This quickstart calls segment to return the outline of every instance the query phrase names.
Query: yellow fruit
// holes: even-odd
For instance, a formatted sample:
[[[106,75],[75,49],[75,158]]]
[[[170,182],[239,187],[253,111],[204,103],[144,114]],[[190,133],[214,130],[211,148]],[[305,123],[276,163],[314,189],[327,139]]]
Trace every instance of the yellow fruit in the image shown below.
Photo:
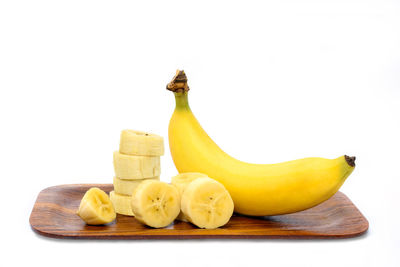
[[[132,195],[132,193],[141,182],[147,180],[159,180],[159,177],[155,177],[151,178],[136,180],[125,180],[115,177],[114,176],[113,183],[115,193],[121,194],[124,195]]]
[[[115,174],[117,178],[129,180],[150,178],[155,177],[160,175],[160,157],[152,156],[138,156],[121,154],[121,153],[115,150],[113,157]]]
[[[220,227],[226,224],[232,216],[234,208],[234,204],[231,197],[222,184],[208,177],[204,177],[196,179],[187,186],[182,196],[181,203],[181,208],[183,213],[188,220],[200,228],[213,229]]]
[[[77,215],[80,216],[88,225],[95,225],[106,224],[111,222],[115,220],[116,216],[113,206],[107,194],[103,191],[97,187],[93,187],[88,190],[83,197],[80,203],[79,210],[78,208]]]
[[[119,152],[123,154],[129,155],[146,156],[160,156],[164,154],[164,145],[162,137],[154,134],[139,131],[129,130],[122,130],[120,138],[120,147]]]
[[[178,190],[173,186],[164,182],[151,180],[146,180],[141,183],[133,192],[131,200],[131,206],[137,220],[151,227],[158,228],[167,226],[173,222],[179,213],[180,209],[180,196]]]
[[[181,195],[182,195],[185,189],[190,183],[196,179],[203,177],[209,177],[205,174],[196,172],[189,172],[185,173],[181,173],[171,178],[171,184],[177,187]]]
[[[188,103],[188,88],[186,74],[182,71],[178,71],[173,80],[167,85],[167,89],[174,92],[176,103],[176,107],[169,124],[169,145],[172,157],[176,167],[180,173],[191,172],[198,172],[203,173],[222,183],[229,192],[234,202],[236,212],[247,215],[254,215],[258,216],[283,214],[295,212],[307,209],[319,204],[334,195],[354,169],[355,157],[342,156],[335,159],[315,158],[317,157],[296,160],[275,164],[253,164],[240,161],[225,153],[205,132],[193,114]]]
[[[198,178],[204,177],[208,177],[207,175],[200,173],[192,172],[194,173],[182,173],[172,177],[171,182],[172,185],[176,186],[179,191],[180,195],[182,196],[185,189],[191,182]],[[176,219],[178,220],[187,222],[188,220],[182,211],[181,211],[177,217]]]
[[[134,213],[132,212],[131,203],[131,196],[129,195],[125,195],[119,194],[114,191],[111,191],[110,194],[110,199],[113,204],[114,208],[116,213],[123,215],[130,216],[134,216]]]

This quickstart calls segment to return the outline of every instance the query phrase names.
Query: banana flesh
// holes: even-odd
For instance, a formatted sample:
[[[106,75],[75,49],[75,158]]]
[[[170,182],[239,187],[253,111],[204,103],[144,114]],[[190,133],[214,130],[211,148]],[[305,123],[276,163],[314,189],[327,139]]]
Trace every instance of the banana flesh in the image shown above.
[[[232,216],[234,208],[233,200],[228,192],[222,184],[208,177],[202,177],[204,178],[199,178],[191,182],[186,188],[182,196],[181,203],[181,210],[189,221],[200,228],[213,229],[220,227],[226,224]]]
[[[131,196],[133,191],[134,191],[141,182],[145,180],[158,180],[161,178],[157,177],[149,178],[145,179],[135,180],[125,180],[115,177],[114,177],[113,181],[114,189],[115,193],[123,195],[126,195]]]
[[[139,131],[129,130],[122,130],[120,138],[120,144],[119,151],[115,151],[113,155],[113,160],[115,175],[114,179],[113,179],[114,191],[110,192],[110,197],[117,213],[123,215],[134,216],[131,205],[131,196],[133,191],[139,186],[142,181],[159,180],[160,170],[160,157],[164,152],[164,145],[162,137],[154,134]]]
[[[88,225],[97,225],[106,224],[111,222],[115,220],[116,216],[113,206],[107,194],[103,191],[97,187],[93,187],[88,190],[83,197],[80,203],[79,210],[78,208],[77,215],[80,216]]]
[[[209,177],[205,174],[196,172],[189,172],[185,173],[181,173],[171,178],[171,184],[177,187],[181,195],[182,195],[184,191],[188,184],[189,184],[193,181],[198,178],[205,177]]]
[[[110,199],[115,209],[115,211],[116,213],[128,216],[134,216],[134,213],[132,212],[131,205],[131,197],[132,196],[119,194],[114,191],[111,191],[110,194]]]
[[[120,138],[120,145],[119,152],[123,154],[129,155],[148,156],[160,156],[164,154],[164,146],[163,139],[161,136],[153,134],[140,131],[128,130],[122,130]]]
[[[172,185],[176,186],[179,191],[180,195],[182,196],[185,189],[191,182],[198,178],[204,177],[208,177],[208,176],[202,173],[191,172],[189,173],[182,173],[172,177],[171,182]],[[188,220],[183,212],[181,211],[176,219],[181,221],[188,222]]]
[[[160,157],[152,156],[146,156],[126,155],[119,152],[115,151],[113,155],[114,168],[116,177],[129,180],[150,178],[155,177],[160,175]]]
[[[180,196],[178,190],[172,185],[160,181],[148,180],[144,180],[133,192],[131,202],[131,206],[136,219],[144,224],[154,228],[166,227],[173,222],[178,215],[180,210]]]

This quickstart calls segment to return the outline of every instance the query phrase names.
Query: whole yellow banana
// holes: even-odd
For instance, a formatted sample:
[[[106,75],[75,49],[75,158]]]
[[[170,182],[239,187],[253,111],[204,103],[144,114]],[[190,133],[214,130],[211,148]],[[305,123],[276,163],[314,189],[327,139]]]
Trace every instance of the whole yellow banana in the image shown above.
[[[169,124],[169,145],[173,160],[177,169],[180,173],[189,172],[198,172],[206,174],[210,177],[222,183],[230,193],[233,200],[236,212],[241,214],[258,216],[275,215],[296,212],[310,208],[328,199],[337,192],[346,179],[352,172],[355,166],[355,157],[342,156],[335,159],[315,158],[307,158],[275,164],[253,164],[240,161],[230,156],[218,147],[203,129],[191,111],[188,102],[188,91],[187,78],[184,71],[178,71],[172,81],[167,85],[167,89],[174,92],[176,103],[176,107]]]

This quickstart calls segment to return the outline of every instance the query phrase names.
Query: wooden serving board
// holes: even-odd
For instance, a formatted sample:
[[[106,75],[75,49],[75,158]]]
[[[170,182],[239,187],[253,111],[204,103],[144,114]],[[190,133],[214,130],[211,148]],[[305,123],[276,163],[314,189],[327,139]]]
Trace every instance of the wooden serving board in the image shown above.
[[[141,224],[132,217],[122,215],[118,215],[115,221],[107,225],[99,226],[90,226],[85,224],[76,214],[81,199],[86,191],[91,187],[98,187],[109,193],[113,188],[112,184],[74,184],[70,185],[62,185],[46,188],[40,192],[32,211],[30,218],[30,223],[33,230],[39,234],[49,237],[58,238],[89,239],[278,239],[315,239],[346,238],[358,236],[366,232],[369,224],[367,220],[347,197],[341,192],[336,193],[333,197],[318,206],[304,211],[286,215],[258,217],[252,217],[235,214],[226,225],[218,229],[211,230],[198,228],[189,223],[177,221],[166,228],[154,229]]]

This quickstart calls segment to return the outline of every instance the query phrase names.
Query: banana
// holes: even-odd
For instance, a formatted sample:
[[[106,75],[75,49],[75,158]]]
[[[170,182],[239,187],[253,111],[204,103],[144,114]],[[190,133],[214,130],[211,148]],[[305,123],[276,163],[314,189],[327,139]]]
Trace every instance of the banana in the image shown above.
[[[129,130],[122,130],[120,138],[120,145],[119,152],[123,154],[129,155],[146,156],[160,156],[164,154],[164,145],[162,137],[154,134],[139,131]]]
[[[114,191],[111,191],[110,194],[110,199],[115,209],[116,213],[128,216],[134,216],[134,213],[132,212],[131,205],[131,196],[129,195],[125,195],[119,194]]]
[[[189,184],[184,191],[181,201],[181,209],[187,219],[192,223],[201,228],[214,229],[222,226],[226,224],[232,216],[234,208],[234,204],[231,197],[222,184],[208,177],[204,177],[196,179]]]
[[[181,173],[171,178],[171,184],[177,187],[179,191],[180,195],[182,195],[184,191],[188,184],[189,184],[193,181],[198,178],[205,177],[209,177],[205,174],[196,172],[190,172],[186,173]]]
[[[184,191],[188,184],[198,178],[203,177],[208,177],[207,175],[200,173],[193,172],[191,173],[182,173],[172,177],[171,182],[172,185],[176,186],[181,196],[182,196]],[[187,222],[188,220],[182,211],[181,211],[177,217],[176,219],[178,220]]]
[[[140,179],[155,177],[160,175],[160,157],[152,156],[144,156],[126,155],[119,152],[115,151],[113,155],[114,168],[116,177],[129,180]]]
[[[115,193],[123,195],[127,195],[131,196],[134,190],[142,181],[147,180],[158,180],[161,178],[157,177],[149,178],[145,179],[135,180],[125,180],[115,177],[114,177],[113,181],[114,189]]]
[[[315,158],[308,158],[273,164],[254,164],[243,162],[232,157],[223,151],[208,135],[203,129],[193,114],[189,106],[187,78],[184,71],[178,71],[172,81],[167,85],[167,89],[174,92],[176,103],[176,107],[169,124],[169,145],[174,164],[180,173],[189,172],[198,172],[203,173],[222,183],[229,192],[234,202],[236,212],[241,214],[259,216],[285,214],[304,210],[319,204],[328,199],[337,192],[346,179],[353,171],[355,167],[355,157],[341,156],[335,159]]]
[[[107,194],[103,191],[97,187],[93,187],[88,190],[84,195],[80,203],[79,210],[78,208],[77,215],[89,225],[95,225],[106,224],[111,222],[115,220],[116,216],[113,206]]]
[[[180,196],[178,190],[173,186],[164,182],[151,180],[144,180],[133,192],[131,202],[132,210],[137,220],[151,227],[158,228],[167,226],[173,222],[179,213],[180,209]]]

